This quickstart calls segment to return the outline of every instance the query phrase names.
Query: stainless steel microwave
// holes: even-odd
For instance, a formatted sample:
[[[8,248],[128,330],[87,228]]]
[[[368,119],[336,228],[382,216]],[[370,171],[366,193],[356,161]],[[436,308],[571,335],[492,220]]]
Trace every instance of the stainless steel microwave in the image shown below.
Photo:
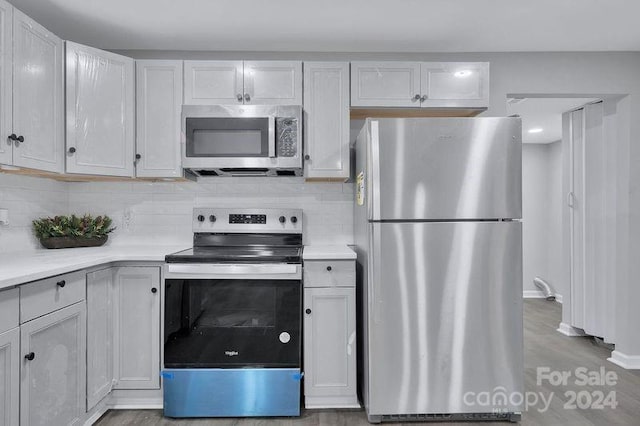
[[[302,123],[302,107],[297,105],[182,105],[182,163],[184,168],[199,176],[301,176],[303,164]]]

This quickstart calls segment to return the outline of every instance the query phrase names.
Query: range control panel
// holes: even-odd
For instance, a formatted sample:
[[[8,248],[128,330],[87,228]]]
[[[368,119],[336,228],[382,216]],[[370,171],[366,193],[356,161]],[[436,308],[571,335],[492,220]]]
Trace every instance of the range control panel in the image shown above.
[[[249,209],[219,208],[195,208],[193,212],[193,232],[246,233],[302,233],[303,213],[301,209]]]

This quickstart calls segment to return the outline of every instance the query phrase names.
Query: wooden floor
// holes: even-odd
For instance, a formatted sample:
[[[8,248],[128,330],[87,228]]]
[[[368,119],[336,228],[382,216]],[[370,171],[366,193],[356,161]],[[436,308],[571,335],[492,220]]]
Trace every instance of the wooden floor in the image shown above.
[[[522,414],[522,425],[640,425],[640,371],[625,370],[607,361],[610,351],[598,345],[588,338],[564,336],[556,331],[561,317],[561,305],[541,299],[526,299],[524,305],[525,367],[525,391],[543,393],[547,397],[554,392],[548,411],[540,413],[535,406]],[[363,411],[324,410],[305,410],[300,418],[220,419],[175,420],[163,418],[161,410],[111,410],[96,423],[101,426],[112,425],[161,425],[184,426],[208,425],[217,426],[244,425],[248,426],[267,425],[288,425],[325,426],[342,425],[347,426],[368,424]],[[603,367],[618,374],[618,382],[614,387],[603,386],[575,386],[571,378],[567,386],[551,386],[546,383],[540,386],[536,385],[537,367],[548,367],[552,370],[574,371],[578,367],[584,367],[593,372]],[[617,409],[565,409],[564,405],[568,400],[564,392],[573,391],[615,391],[618,403]],[[483,425],[494,424],[502,426],[506,423],[478,423]]]

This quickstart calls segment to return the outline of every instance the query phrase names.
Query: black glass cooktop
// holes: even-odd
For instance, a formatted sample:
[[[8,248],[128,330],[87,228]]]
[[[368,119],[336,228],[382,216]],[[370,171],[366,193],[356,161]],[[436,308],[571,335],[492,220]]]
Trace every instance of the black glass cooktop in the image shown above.
[[[166,263],[301,263],[302,247],[262,246],[219,246],[215,247],[196,247],[165,256]]]

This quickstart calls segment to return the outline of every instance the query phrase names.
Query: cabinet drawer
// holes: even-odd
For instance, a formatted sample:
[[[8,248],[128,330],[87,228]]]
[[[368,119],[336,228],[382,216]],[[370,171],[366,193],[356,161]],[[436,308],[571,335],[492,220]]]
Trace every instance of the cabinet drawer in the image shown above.
[[[19,325],[19,291],[17,287],[5,290],[0,290],[0,334]]]
[[[71,273],[57,276],[27,284],[20,287],[20,324],[25,322],[65,307],[77,302],[85,299],[86,291],[86,273],[81,271]]]
[[[305,261],[303,271],[304,287],[331,287],[335,286],[346,287],[355,287],[355,261],[351,260],[320,260],[318,261]]]

